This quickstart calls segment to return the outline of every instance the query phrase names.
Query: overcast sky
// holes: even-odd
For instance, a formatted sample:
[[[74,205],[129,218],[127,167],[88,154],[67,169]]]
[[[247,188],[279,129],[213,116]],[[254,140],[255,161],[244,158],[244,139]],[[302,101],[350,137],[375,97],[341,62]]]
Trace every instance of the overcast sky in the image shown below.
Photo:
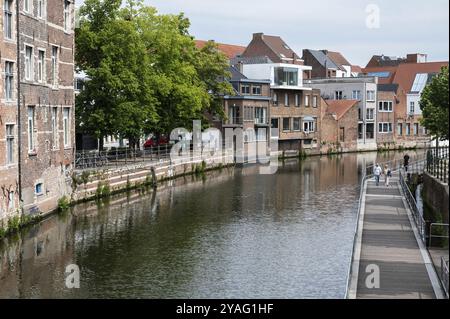
[[[352,63],[364,66],[373,54],[379,54],[404,56],[408,53],[427,53],[429,61],[449,60],[449,0],[443,0],[316,0],[285,0],[281,1],[271,0],[145,0],[146,4],[156,7],[160,13],[175,13],[184,12],[191,22],[191,34],[198,39],[208,40],[213,39],[220,43],[246,45],[251,41],[252,33],[261,32],[270,35],[280,35],[301,57],[303,48],[338,50]],[[365,10],[371,4],[376,4],[380,11],[379,28],[367,28],[366,23],[369,14]],[[76,0],[79,4],[83,0]]]

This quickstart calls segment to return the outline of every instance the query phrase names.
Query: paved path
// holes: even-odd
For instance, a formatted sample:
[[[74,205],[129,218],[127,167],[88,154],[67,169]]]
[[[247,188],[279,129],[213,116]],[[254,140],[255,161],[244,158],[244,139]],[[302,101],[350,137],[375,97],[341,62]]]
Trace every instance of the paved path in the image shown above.
[[[405,204],[399,184],[398,175],[394,175],[390,187],[385,187],[383,182],[377,187],[373,179],[366,181],[363,195],[362,206],[357,237],[355,244],[355,249],[349,294],[349,298],[373,299],[378,298],[402,298],[427,299],[436,298],[436,293],[439,297],[440,288],[434,278],[431,263],[424,250],[422,243],[417,241]],[[379,288],[367,288],[366,281],[373,272],[371,265],[375,265],[379,268],[380,274]],[[436,288],[439,292],[435,292]]]

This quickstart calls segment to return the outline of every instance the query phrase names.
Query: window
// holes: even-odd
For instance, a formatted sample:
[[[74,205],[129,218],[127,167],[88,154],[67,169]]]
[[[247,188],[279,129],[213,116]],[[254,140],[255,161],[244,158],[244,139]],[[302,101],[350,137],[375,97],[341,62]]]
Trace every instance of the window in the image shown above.
[[[391,101],[379,101],[379,111],[382,112],[392,112],[393,110],[393,102]]]
[[[293,118],[293,131],[300,131],[300,123],[301,119],[299,118]]]
[[[28,148],[29,152],[33,152],[35,151],[34,140],[34,107],[28,107]]]
[[[53,87],[57,87],[58,83],[58,47],[54,46],[52,48],[52,67],[51,71],[52,77],[52,83]]]
[[[312,104],[313,104],[312,106],[316,108],[317,106],[318,108],[318,98],[317,96],[313,96],[313,99]]]
[[[305,107],[309,107],[309,95],[305,95]]]
[[[38,195],[42,195],[43,193],[43,184],[41,183],[37,183],[35,186],[35,194]]]
[[[271,121],[271,136],[274,137],[278,137],[279,135],[279,122],[277,118],[272,118]]]
[[[295,94],[295,106],[298,107],[300,106],[300,99],[299,94]]]
[[[283,118],[283,131],[289,131],[290,129],[290,118]]]
[[[6,164],[10,164],[14,163],[14,125],[10,124],[7,124],[6,127]]]
[[[267,109],[264,107],[255,107],[255,124],[266,124],[267,122]]]
[[[29,46],[25,46],[25,79],[30,81],[31,80],[33,79],[33,48]]]
[[[375,91],[373,90],[368,90],[367,93],[367,101],[375,101]]]
[[[411,134],[410,127],[410,123],[407,123],[406,126],[406,135],[410,136],[409,135]]]
[[[277,93],[273,93],[273,105],[278,106],[278,97]]]
[[[253,95],[261,95],[261,86],[254,86],[253,85],[252,90]]]
[[[369,120],[374,120],[374,113],[375,113],[373,108],[367,108],[366,113],[366,119]]]
[[[15,195],[14,191],[9,191],[8,194],[8,209],[12,210],[13,208],[14,210],[15,204]]]
[[[415,111],[415,103],[416,102],[412,101],[410,103],[410,109],[409,111],[412,115]]]
[[[250,86],[248,85],[242,85],[241,88],[241,93],[245,95],[248,94],[250,94]]]
[[[378,131],[380,132],[378,133],[392,133],[392,123],[387,123],[381,122],[377,125],[379,125]]]
[[[70,3],[68,0],[64,0],[64,29],[65,31],[69,31],[70,29]]]
[[[39,50],[38,53],[38,81],[40,82],[44,82],[45,66],[45,51],[41,50]]]
[[[274,71],[275,79],[274,78],[275,84],[275,85],[290,86],[297,86],[298,84],[298,69],[296,68],[282,67],[276,67]]]
[[[32,9],[31,7],[32,5],[32,0],[24,0],[23,10],[28,13],[31,13]]]
[[[344,142],[345,138],[345,129],[344,127],[340,127],[340,131],[339,138],[340,142]]]
[[[37,17],[40,18],[45,18],[45,5],[44,1],[46,0],[37,0]]]
[[[428,74],[426,73],[417,73],[411,89],[411,92],[421,92],[424,88],[427,83],[428,79]]]
[[[357,90],[353,90],[352,93],[352,99],[355,100],[361,100],[361,91]]]
[[[57,149],[58,147],[58,131],[57,112],[57,107],[53,107],[52,110],[52,127],[53,145],[53,149]]]
[[[287,93],[285,93],[285,100],[284,104],[285,106],[289,106],[289,94]]]
[[[13,88],[14,84],[13,73],[13,62],[10,62],[6,61],[5,64],[5,99],[9,101],[13,99]]]
[[[397,126],[397,134],[398,136],[402,136],[403,134],[403,125],[402,123],[398,123]]]
[[[413,133],[414,135],[418,135],[419,133],[419,125],[418,123],[414,123],[413,126]]]
[[[12,0],[4,0],[4,37],[7,39],[12,39],[12,28],[13,30],[12,21],[13,16],[12,12],[13,6]]]
[[[315,125],[314,121],[310,120],[307,120],[303,122],[303,129],[305,133],[310,133],[315,131]]]
[[[343,98],[343,92],[341,91],[335,91],[335,100],[342,100]]]
[[[65,147],[70,146],[70,126],[69,117],[70,109],[68,108],[64,108],[63,111],[63,122],[64,140],[64,145]]]

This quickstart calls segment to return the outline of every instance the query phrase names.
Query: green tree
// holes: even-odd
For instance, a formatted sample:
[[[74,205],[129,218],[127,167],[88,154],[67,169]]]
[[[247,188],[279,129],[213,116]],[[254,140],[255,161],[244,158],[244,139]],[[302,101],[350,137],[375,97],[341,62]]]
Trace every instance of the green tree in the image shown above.
[[[420,106],[423,117],[421,124],[428,129],[431,135],[436,137],[437,141],[442,140],[449,140],[449,78],[448,67],[443,67],[440,73],[433,77],[432,81],[425,87],[421,95]]]
[[[80,11],[80,26],[76,32],[76,66],[87,73],[89,80],[77,98],[77,123],[82,132],[95,134],[99,139],[106,135],[120,135],[130,139],[131,144],[144,134],[153,133],[168,133],[175,127],[191,127],[193,119],[203,119],[208,112],[223,116],[220,96],[233,93],[231,85],[223,79],[229,77],[227,59],[217,48],[214,43],[209,43],[200,50],[196,48],[195,43],[188,31],[191,22],[182,14],[176,15],[159,15],[155,9],[144,5],[141,0],[128,0],[125,6],[121,7],[122,0],[86,0]]]

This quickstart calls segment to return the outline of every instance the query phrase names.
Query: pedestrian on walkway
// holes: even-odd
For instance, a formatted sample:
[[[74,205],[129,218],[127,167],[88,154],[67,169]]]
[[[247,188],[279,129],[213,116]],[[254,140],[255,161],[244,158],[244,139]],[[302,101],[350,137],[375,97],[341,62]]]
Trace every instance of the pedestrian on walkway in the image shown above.
[[[377,163],[374,169],[374,173],[376,184],[376,186],[379,186],[380,178],[380,177],[382,173],[382,169],[379,165],[378,163]]]
[[[404,159],[404,167],[406,173],[408,170],[409,162],[410,158],[408,154],[405,154]]]
[[[384,168],[385,181],[385,185],[386,187],[390,187],[390,179],[392,176],[392,172],[390,168],[389,168],[387,164],[386,164]]]

